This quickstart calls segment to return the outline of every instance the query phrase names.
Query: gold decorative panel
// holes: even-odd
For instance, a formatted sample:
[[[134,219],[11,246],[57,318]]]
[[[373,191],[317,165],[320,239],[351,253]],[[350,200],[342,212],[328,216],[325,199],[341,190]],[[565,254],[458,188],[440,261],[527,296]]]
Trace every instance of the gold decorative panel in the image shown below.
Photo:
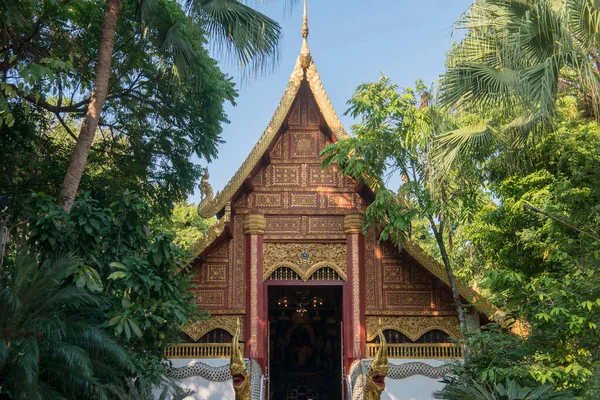
[[[382,325],[382,330],[393,329],[403,334],[413,341],[417,340],[426,333],[432,330],[440,330],[455,338],[460,338],[459,322],[457,316],[401,316],[397,317],[387,316],[383,317],[379,316],[367,316],[366,321],[367,341],[373,341],[377,335],[378,325],[378,320],[381,319]]]
[[[291,193],[291,199],[290,208],[318,208],[318,193]]]
[[[308,233],[311,234],[325,233],[330,234],[339,234],[344,232],[344,220],[343,216],[308,216]]]
[[[300,178],[301,174],[300,169],[300,165],[273,165],[272,170],[272,186],[300,186]]]
[[[309,165],[309,178],[308,185],[312,187],[316,186],[327,187],[337,187],[339,180],[339,175],[337,171],[332,167],[322,168],[320,164]]]
[[[281,208],[283,204],[282,201],[282,193],[255,193],[254,196],[255,208]]]
[[[301,234],[302,217],[298,216],[268,216],[266,219],[266,232],[276,234]]]
[[[274,271],[283,266],[288,267],[296,273],[305,281],[309,280],[313,273],[322,268],[327,267],[332,269],[345,281],[347,277],[346,268],[346,244],[341,243],[308,244],[286,243],[264,243],[264,268],[263,280],[267,280]]]
[[[195,341],[197,341],[209,332],[215,329],[222,329],[235,336],[236,328],[236,322],[239,316],[229,315],[219,315],[217,316],[213,316],[209,319],[197,322],[188,326],[183,330],[189,337]]]
[[[203,289],[196,292],[196,301],[199,306],[206,308],[221,308],[225,304],[227,288],[223,289],[215,290]]]
[[[328,195],[328,203],[329,207],[344,208],[348,209],[349,208],[353,208],[355,204],[354,203],[354,193],[333,193]]]
[[[290,154],[291,158],[315,158],[319,156],[317,135],[321,135],[319,131],[314,132],[291,132],[291,150]]]

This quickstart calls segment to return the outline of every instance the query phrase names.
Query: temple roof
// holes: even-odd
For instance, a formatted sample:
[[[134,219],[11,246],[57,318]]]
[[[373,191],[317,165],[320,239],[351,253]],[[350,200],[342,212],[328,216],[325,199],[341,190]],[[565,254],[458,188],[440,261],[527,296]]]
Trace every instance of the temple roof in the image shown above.
[[[300,54],[297,60],[286,89],[272,118],[256,144],[240,167],[223,189],[213,197],[210,195],[201,201],[198,207],[198,214],[204,218],[211,218],[221,212],[223,216],[195,246],[194,252],[198,258],[219,243],[232,235],[227,233],[230,211],[230,204],[238,192],[242,191],[245,180],[249,178],[274,142],[284,123],[304,82],[308,85],[325,123],[331,134],[334,142],[349,137],[336,113],[325,91],[308,46],[308,27],[305,1],[304,18],[302,32],[303,41]],[[430,255],[415,242],[406,238],[403,242],[403,249],[432,274],[449,286],[449,282],[444,265]],[[480,294],[463,280],[457,279],[460,294],[463,298],[472,300],[479,311],[490,316],[496,309],[484,299],[480,299]]]
[[[204,218],[210,218],[219,213],[240,189],[245,179],[250,177],[251,173],[261,160],[283,125],[298,93],[303,81],[307,82],[325,122],[333,136],[334,141],[344,139],[348,136],[331,103],[325,91],[309,50],[307,39],[308,33],[308,27],[305,7],[305,14],[302,32],[303,40],[301,51],[285,91],[273,116],[267,127],[248,156],[234,175],[221,191],[213,198],[206,198],[198,205],[198,213]]]

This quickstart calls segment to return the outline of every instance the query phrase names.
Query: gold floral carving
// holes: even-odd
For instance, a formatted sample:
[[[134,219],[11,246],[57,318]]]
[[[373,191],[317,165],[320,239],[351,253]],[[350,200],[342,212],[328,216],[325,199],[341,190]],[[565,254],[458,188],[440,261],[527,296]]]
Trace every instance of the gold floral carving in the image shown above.
[[[347,278],[346,265],[346,244],[340,243],[304,244],[294,243],[264,243],[264,262],[265,268],[262,279],[267,280],[276,269],[283,266],[290,268],[300,276],[303,281],[307,281],[318,269],[326,267],[333,269],[345,282]]]
[[[233,335],[236,333],[236,322],[239,317],[230,315],[219,315],[217,316],[212,316],[210,319],[197,322],[186,327],[183,330],[189,337],[195,341],[197,341],[209,332],[215,329],[222,329]]]
[[[264,234],[266,229],[266,220],[264,215],[260,214],[249,214],[245,216],[244,225],[244,234]]]
[[[461,338],[460,331],[458,328],[459,322],[457,316],[409,316],[391,317],[367,316],[366,321],[367,341],[371,341],[377,336],[378,320],[381,319],[383,330],[393,329],[403,334],[413,341],[418,340],[424,334],[432,330],[440,330],[455,338]]]

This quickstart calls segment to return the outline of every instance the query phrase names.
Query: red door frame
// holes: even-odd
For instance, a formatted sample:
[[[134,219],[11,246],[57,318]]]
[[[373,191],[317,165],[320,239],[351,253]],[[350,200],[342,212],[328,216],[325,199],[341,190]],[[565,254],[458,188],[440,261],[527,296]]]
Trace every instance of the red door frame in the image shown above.
[[[351,329],[350,324],[345,324],[344,317],[344,309],[348,306],[347,302],[351,301],[348,297],[345,289],[346,283],[345,281],[331,280],[312,280],[305,282],[301,280],[268,280],[263,282],[263,316],[262,320],[266,330],[268,327],[268,308],[269,310],[268,291],[269,287],[276,286],[319,286],[323,287],[330,286],[341,287],[342,299],[342,308],[340,311],[340,316],[345,328]],[[264,335],[263,344],[265,350],[266,358],[264,362],[264,368],[266,369],[266,365],[269,365],[268,356],[270,358],[268,338],[270,333],[264,330],[267,334]],[[265,394],[268,400],[269,383],[266,383]],[[344,373],[344,365],[342,365],[342,376]],[[341,336],[345,334],[345,332],[340,332]],[[270,373],[270,371],[265,371],[266,372]],[[343,336],[341,339],[344,340]]]

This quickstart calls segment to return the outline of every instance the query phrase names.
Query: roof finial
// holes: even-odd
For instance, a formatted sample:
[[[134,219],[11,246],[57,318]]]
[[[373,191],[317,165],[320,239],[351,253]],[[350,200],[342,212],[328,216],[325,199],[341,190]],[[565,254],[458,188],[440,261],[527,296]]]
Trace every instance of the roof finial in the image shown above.
[[[309,31],[308,25],[307,10],[307,0],[304,0],[304,13],[302,31],[303,41],[300,56],[300,61],[303,68],[306,69],[310,66],[311,61],[310,48],[309,50],[307,39]]]
[[[308,24],[307,11],[307,0],[304,0],[304,14],[303,18],[302,35],[303,39],[307,39],[309,32]]]

